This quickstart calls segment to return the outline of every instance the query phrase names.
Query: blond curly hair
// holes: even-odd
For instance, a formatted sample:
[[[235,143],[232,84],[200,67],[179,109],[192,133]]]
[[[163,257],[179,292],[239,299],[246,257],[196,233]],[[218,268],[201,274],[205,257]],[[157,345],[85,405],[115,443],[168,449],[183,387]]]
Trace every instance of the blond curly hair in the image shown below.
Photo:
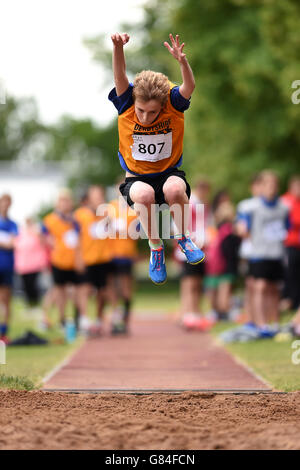
[[[136,75],[134,80],[133,97],[134,101],[139,100],[146,102],[152,100],[156,100],[160,102],[163,107],[166,103],[168,98],[168,94],[170,87],[169,81],[167,76],[161,73],[150,71],[152,70],[145,70]]]

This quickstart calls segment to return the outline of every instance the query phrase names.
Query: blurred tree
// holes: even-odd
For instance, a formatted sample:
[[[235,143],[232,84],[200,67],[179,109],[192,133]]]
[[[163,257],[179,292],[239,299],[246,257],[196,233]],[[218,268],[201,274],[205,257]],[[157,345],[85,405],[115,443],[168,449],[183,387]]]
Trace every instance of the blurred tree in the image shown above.
[[[77,120],[69,116],[63,116],[56,125],[45,125],[40,122],[36,103],[33,98],[17,100],[9,96],[5,105],[0,105],[0,161],[7,161],[18,160],[23,164],[33,165],[45,161],[62,161],[67,165],[70,176],[70,183],[73,185],[97,183],[106,185],[113,184],[121,172],[117,156],[117,142],[115,128],[115,121],[103,129],[90,120]]]
[[[247,184],[252,174],[266,167],[277,169],[282,177],[283,184],[293,172],[300,172],[300,137],[299,133],[300,117],[300,107],[291,103],[292,82],[300,77],[300,37],[298,31],[300,4],[297,0],[286,0],[282,3],[275,0],[202,0],[198,2],[191,0],[152,0],[144,9],[144,21],[137,25],[125,25],[121,28],[132,33],[132,40],[126,53],[128,69],[132,73],[149,68],[164,72],[174,81],[180,82],[178,66],[164,48],[163,43],[168,37],[168,33],[179,34],[186,44],[186,52],[194,71],[197,87],[193,96],[191,108],[187,114],[184,159],[184,168],[192,180],[200,174],[206,174],[216,186],[229,187],[235,199],[244,197],[248,192]],[[95,58],[111,69],[111,48],[105,48],[105,41],[100,37],[85,41]]]
[[[38,115],[35,101],[33,99],[29,98],[17,100],[8,96],[6,104],[0,104],[0,160],[12,160],[17,159],[20,154],[30,143],[33,136],[43,132],[44,128],[38,121],[37,116]]]
[[[116,137],[116,123],[114,122],[103,128],[98,127],[92,120],[77,120],[69,116],[64,116],[51,130],[52,140],[52,144],[48,149],[46,159],[58,159],[70,164],[71,171],[70,178],[70,182],[72,186],[94,184],[113,185],[121,172],[117,156],[118,144]]]

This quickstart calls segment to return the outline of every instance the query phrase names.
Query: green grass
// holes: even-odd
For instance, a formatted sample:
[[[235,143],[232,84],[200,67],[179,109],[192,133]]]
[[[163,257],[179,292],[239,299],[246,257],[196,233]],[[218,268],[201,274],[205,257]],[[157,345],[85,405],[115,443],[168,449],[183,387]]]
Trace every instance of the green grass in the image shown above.
[[[9,376],[2,374],[0,376],[0,388],[7,388],[17,390],[24,390],[29,391],[34,389],[35,387],[34,383],[29,379],[27,377]]]
[[[26,330],[30,330],[43,337],[49,340],[49,344],[44,346],[10,346],[6,348],[6,364],[0,366],[0,388],[5,388],[31,390],[40,386],[44,377],[59,363],[82,343],[82,339],[78,339],[71,345],[65,344],[62,332],[58,328],[54,328],[47,334],[39,332],[37,318],[32,314],[31,316],[23,301],[19,299],[13,299],[13,311],[10,332],[10,337],[13,339],[23,334]],[[50,314],[53,321],[57,321],[57,314],[55,311]],[[72,312],[69,306],[69,314]]]
[[[279,343],[272,339],[265,339],[244,343],[235,343],[223,345],[227,350],[235,356],[240,359],[272,386],[274,389],[287,392],[300,390],[300,365],[294,365],[292,362],[292,354],[295,350],[291,347],[294,340]],[[225,330],[237,326],[232,323],[227,325],[219,324],[213,328],[212,332],[215,337],[218,337],[218,334]],[[292,315],[285,315],[282,322],[287,322]]]
[[[150,312],[159,314],[162,313],[169,313],[176,312],[179,307],[179,291],[177,282],[168,281],[165,285],[158,286],[149,281],[143,282],[139,282],[136,287],[136,293],[133,304],[133,309],[138,312]]]
[[[290,347],[293,341],[289,341],[284,343],[276,343],[272,340],[263,340],[245,344],[233,344],[227,347],[230,352],[240,358],[245,362],[257,373],[273,386],[277,390],[285,391],[286,392],[300,390],[300,366],[292,363],[291,357],[294,350]]]
[[[7,348],[6,359],[7,364],[3,365],[0,365],[0,372],[2,379],[0,379],[0,388],[22,388],[20,384],[25,383],[24,378],[33,384],[33,386],[37,388],[41,386],[42,380],[47,374],[79,345],[81,340],[78,340],[71,345],[67,345],[63,344],[59,345],[51,344],[44,346],[23,346],[9,347]],[[25,385],[23,389],[27,389]]]

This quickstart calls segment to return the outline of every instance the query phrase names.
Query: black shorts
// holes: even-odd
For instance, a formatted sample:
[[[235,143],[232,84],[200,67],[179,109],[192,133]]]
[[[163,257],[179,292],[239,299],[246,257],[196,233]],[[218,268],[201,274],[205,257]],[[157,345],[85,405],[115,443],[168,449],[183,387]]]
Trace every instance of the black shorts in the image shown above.
[[[13,285],[13,280],[14,272],[10,270],[5,270],[7,271],[0,271],[0,286],[11,288]]]
[[[104,288],[105,287],[107,283],[107,279],[109,275],[112,271],[112,268],[111,263],[98,263],[100,264],[90,265],[86,267],[86,274],[87,282],[93,286],[98,289]]]
[[[122,258],[124,259],[118,258],[113,260],[114,273],[115,275],[122,274],[126,274],[132,276],[133,261],[130,259]]]
[[[163,191],[163,186],[169,176],[177,176],[184,180],[186,184],[186,193],[189,199],[191,192],[190,186],[186,180],[185,176],[185,172],[177,169],[178,168],[173,168],[161,175],[157,175],[153,176],[146,175],[131,177],[126,177],[125,182],[120,185],[119,189],[122,195],[130,207],[134,204],[129,195],[130,189],[133,183],[137,181],[144,182],[148,184],[154,189],[155,193],[155,202],[159,205],[166,204]]]
[[[83,272],[79,272],[75,273],[77,274],[77,284],[80,285],[88,283],[87,275],[86,270]]]
[[[51,267],[53,279],[54,284],[60,286],[64,286],[68,284],[72,284],[77,285],[78,281],[78,279],[77,274],[75,270],[64,270],[56,267],[52,265]]]
[[[283,263],[278,260],[262,260],[257,262],[250,261],[249,266],[249,275],[256,279],[264,279],[271,282],[278,282],[283,280],[284,276],[284,272]]]
[[[194,265],[184,262],[183,261],[180,276],[180,278],[185,278],[183,277],[189,276],[200,277],[200,278],[204,277],[205,273],[205,262],[197,263],[199,264]]]

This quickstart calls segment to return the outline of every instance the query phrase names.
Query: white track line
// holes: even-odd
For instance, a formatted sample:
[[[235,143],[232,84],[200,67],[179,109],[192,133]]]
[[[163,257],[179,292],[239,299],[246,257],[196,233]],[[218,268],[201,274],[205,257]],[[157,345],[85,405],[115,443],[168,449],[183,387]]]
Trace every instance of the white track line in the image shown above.
[[[243,367],[244,368],[252,375],[258,380],[268,387],[272,390],[274,390],[274,387],[263,378],[257,373],[243,360],[239,357],[235,355],[225,347],[227,346],[217,338],[212,335],[211,336],[216,346],[226,351],[238,365]]]
[[[44,384],[50,380],[56,373],[68,364],[78,351],[83,345],[84,343],[78,348],[77,348],[73,351],[60,363],[56,366],[42,379],[42,383]]]
[[[257,373],[246,363],[240,358],[235,356],[231,353],[234,360],[238,365],[242,366],[257,379],[260,381],[272,390],[275,388],[262,377]]]

